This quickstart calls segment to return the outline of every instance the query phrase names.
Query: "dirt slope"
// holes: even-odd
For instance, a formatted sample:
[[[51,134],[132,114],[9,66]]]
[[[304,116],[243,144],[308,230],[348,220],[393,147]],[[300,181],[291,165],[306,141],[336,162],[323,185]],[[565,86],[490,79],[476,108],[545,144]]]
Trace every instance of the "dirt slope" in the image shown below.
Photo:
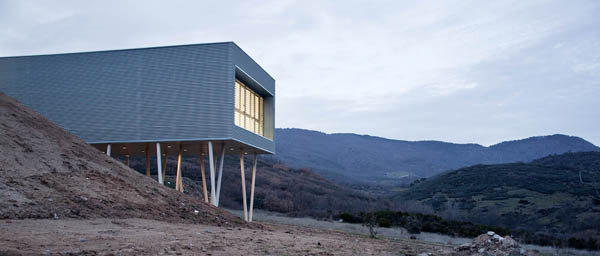
[[[38,113],[29,109],[8,96],[0,93],[0,219],[46,218],[139,218],[175,222],[231,225],[242,224],[241,220],[219,209],[210,206],[196,199],[159,185],[153,180],[130,169],[87,144],[79,138],[67,132]]]

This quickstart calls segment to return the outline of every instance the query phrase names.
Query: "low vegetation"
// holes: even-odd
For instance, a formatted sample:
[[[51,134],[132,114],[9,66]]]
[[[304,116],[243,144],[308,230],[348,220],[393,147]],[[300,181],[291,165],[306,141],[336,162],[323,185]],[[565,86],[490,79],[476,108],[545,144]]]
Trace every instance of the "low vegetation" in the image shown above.
[[[422,232],[435,233],[447,235],[454,237],[467,237],[472,238],[489,231],[493,231],[502,236],[508,235],[516,239],[521,243],[532,244],[543,246],[561,247],[569,247],[579,249],[596,250],[600,249],[599,244],[597,239],[592,237],[584,238],[578,238],[572,237],[565,239],[558,237],[553,237],[542,233],[511,229],[497,226],[477,224],[471,222],[463,221],[448,220],[435,215],[416,213],[410,213],[398,211],[374,211],[376,212],[362,213],[357,215],[345,212],[337,214],[335,219],[339,219],[345,222],[361,224],[368,227],[372,238],[378,233],[373,227],[387,228],[400,227],[405,229],[411,234],[418,234]]]
[[[438,176],[415,182],[407,189],[394,198],[399,202],[415,201],[430,209],[430,213],[455,219],[505,227],[515,230],[523,230],[522,238],[528,240],[538,240],[538,244],[546,244],[579,248],[596,249],[596,243],[600,238],[600,233],[597,228],[600,224],[600,196],[598,192],[600,187],[600,152],[581,152],[550,156],[527,163],[518,163],[491,165],[477,165],[444,173]]]

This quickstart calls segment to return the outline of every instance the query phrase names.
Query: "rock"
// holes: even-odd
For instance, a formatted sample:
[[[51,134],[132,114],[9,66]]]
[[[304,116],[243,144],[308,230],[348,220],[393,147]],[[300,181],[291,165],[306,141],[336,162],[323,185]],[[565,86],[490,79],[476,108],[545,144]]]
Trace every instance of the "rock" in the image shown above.
[[[517,256],[524,255],[528,256],[533,255],[540,255],[531,250],[520,250],[517,242],[509,236],[503,237],[497,234],[490,230],[489,232],[482,234],[475,238],[473,240],[471,244],[464,244],[454,248],[455,252],[460,252],[461,255],[465,253],[469,255],[490,255]]]
[[[501,241],[505,239],[497,234],[494,234],[493,237],[495,239],[499,241]]]
[[[513,239],[509,236],[505,236],[501,241],[501,246],[504,248],[513,248],[518,247],[518,243]]]
[[[429,256],[432,254],[428,253],[419,253],[421,254],[417,254],[417,256]]]
[[[488,235],[486,234],[482,234],[474,239],[472,242],[473,245],[475,245],[475,247],[480,248],[487,247],[491,242]]]
[[[455,250],[459,251],[463,251],[470,250],[472,245],[469,243],[464,243],[466,244],[462,244],[455,248]]]

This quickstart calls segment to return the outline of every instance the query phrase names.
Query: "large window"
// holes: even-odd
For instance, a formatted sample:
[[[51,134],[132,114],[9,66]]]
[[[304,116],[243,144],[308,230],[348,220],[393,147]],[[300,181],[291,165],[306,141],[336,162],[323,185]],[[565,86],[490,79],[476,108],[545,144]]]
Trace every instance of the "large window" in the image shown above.
[[[235,86],[235,125],[241,127],[257,134],[263,136],[263,98],[254,92],[240,81],[236,79]]]

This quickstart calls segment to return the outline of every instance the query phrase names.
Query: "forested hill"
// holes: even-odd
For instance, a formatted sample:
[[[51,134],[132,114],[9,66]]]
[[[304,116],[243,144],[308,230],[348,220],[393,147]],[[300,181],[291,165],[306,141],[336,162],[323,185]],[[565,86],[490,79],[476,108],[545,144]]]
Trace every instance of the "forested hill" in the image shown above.
[[[276,129],[276,142],[277,158],[293,168],[309,168],[325,177],[335,181],[351,183],[368,182],[397,182],[403,179],[413,179],[417,177],[428,177],[445,171],[478,164],[491,164],[515,162],[526,162],[552,154],[561,154],[567,152],[594,151],[600,151],[600,148],[581,138],[563,135],[556,135],[533,137],[525,139],[504,142],[487,147],[477,144],[459,144],[437,141],[411,141],[393,140],[365,135],[349,134],[327,134],[315,131],[299,129]]]
[[[600,224],[600,152],[579,152],[548,156],[528,163],[519,163],[488,165],[477,165],[447,172],[412,184],[407,190],[399,193],[395,198],[397,202],[406,202],[410,201],[430,207],[436,214],[458,218],[465,218],[476,222],[557,234],[582,235],[580,236],[592,235],[600,238],[600,233],[597,229]]]

